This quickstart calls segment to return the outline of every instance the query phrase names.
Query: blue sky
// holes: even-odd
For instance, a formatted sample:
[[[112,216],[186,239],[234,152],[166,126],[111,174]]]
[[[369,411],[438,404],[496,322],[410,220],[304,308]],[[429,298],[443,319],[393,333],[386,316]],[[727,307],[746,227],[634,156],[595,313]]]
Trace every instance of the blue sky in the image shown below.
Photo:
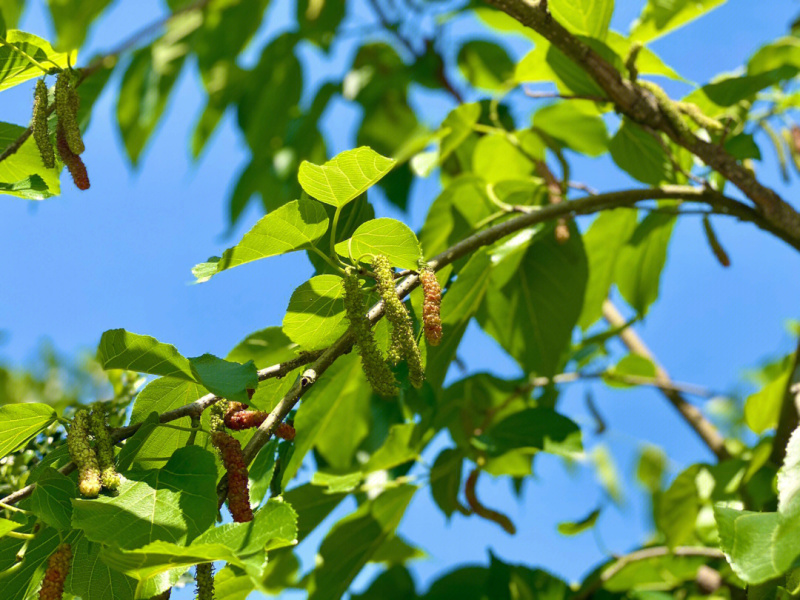
[[[247,158],[230,113],[199,162],[192,164],[187,146],[191,128],[202,107],[195,71],[182,75],[165,119],[136,173],[127,164],[114,123],[116,85],[100,98],[87,138],[86,160],[92,181],[91,191],[81,194],[65,179],[64,196],[40,203],[0,196],[0,251],[6,258],[0,295],[0,329],[8,333],[0,355],[5,362],[22,364],[46,336],[64,353],[94,348],[103,330],[121,327],[175,344],[184,355],[224,354],[250,331],[281,322],[291,292],[311,274],[309,263],[301,254],[275,258],[227,272],[205,285],[191,285],[191,266],[231,244],[261,216],[252,206],[229,239],[224,239],[227,190]],[[730,269],[720,268],[706,245],[699,220],[688,218],[676,227],[659,299],[639,331],[675,379],[700,384],[722,392],[744,389],[742,371],[792,347],[785,320],[798,317],[800,255],[752,226],[718,218],[714,224],[734,263]],[[483,477],[479,495],[509,514],[520,532],[511,538],[493,524],[456,515],[447,525],[425,489],[417,494],[399,531],[427,551],[431,559],[413,568],[421,588],[451,566],[468,561],[487,564],[487,547],[506,560],[547,568],[571,581],[579,578],[604,557],[591,533],[570,539],[559,536],[555,528],[559,521],[580,519],[605,500],[588,467],[567,470],[559,459],[543,456],[535,460],[536,477],[527,483],[521,503],[512,498],[508,481]],[[590,388],[610,430],[600,441],[609,445],[631,491],[621,509],[610,506],[601,514],[597,532],[610,551],[623,552],[645,542],[649,524],[647,503],[630,481],[638,450],[645,441],[663,447],[671,457],[670,472],[711,456],[656,392],[645,390],[611,392],[600,386],[575,386],[566,393],[560,409],[583,424],[591,422],[582,400]],[[771,0],[767,11],[762,2],[731,0],[721,9],[653,44],[653,50],[687,79],[701,84],[718,72],[735,70],[759,45],[786,32],[800,5],[792,0]],[[118,2],[90,37],[91,49],[105,49],[164,11],[156,0]],[[474,327],[462,348],[469,369],[514,374],[517,367]],[[323,125],[332,153],[352,147],[359,112],[342,104],[326,114]],[[606,160],[576,159],[572,176],[605,191],[632,185]],[[29,119],[30,91],[26,86],[0,95],[3,120],[22,124]],[[302,55],[316,82],[330,68],[340,68],[358,41],[352,40],[324,62],[309,52]],[[438,190],[434,179],[417,182],[409,220],[417,227]],[[291,25],[286,2],[274,2],[267,26],[260,32],[252,56],[275,30]],[[773,152],[767,147],[758,175],[794,203],[793,191],[779,180]],[[433,126],[451,107],[448,100],[419,95],[413,101]],[[612,26],[624,32],[644,2],[618,0]],[[52,37],[39,3],[34,3],[21,27],[46,37]],[[463,23],[451,34],[453,41],[481,31],[475,24]],[[375,196],[378,214],[398,217],[398,213]],[[441,439],[425,457],[430,463],[447,440]],[[303,552],[304,560],[313,558],[314,535]],[[671,83],[667,90],[676,96],[689,88]],[[517,39],[509,45],[518,52],[524,47]],[[359,587],[370,581],[367,574],[356,581]],[[527,112],[538,105],[528,100]]]

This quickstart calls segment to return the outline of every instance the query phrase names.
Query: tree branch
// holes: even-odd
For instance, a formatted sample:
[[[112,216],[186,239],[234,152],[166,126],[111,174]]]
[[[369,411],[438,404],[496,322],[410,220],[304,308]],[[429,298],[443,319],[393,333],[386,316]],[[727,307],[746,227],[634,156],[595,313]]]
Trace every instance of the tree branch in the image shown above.
[[[774,233],[769,224],[765,222],[760,214],[742,203],[711,190],[694,188],[689,186],[665,186],[657,188],[647,188],[610,192],[545,206],[534,210],[530,206],[521,214],[470,236],[442,252],[428,263],[432,269],[438,270],[481,247],[491,244],[507,236],[534,225],[568,217],[591,214],[604,210],[631,206],[647,200],[672,199],[705,204],[720,214],[730,215]],[[259,370],[259,381],[283,376],[302,365],[313,363],[280,401],[255,433],[244,450],[248,464],[267,442],[275,429],[306,392],[338,357],[350,351],[353,341],[348,332],[324,351],[304,354],[292,360]],[[221,399],[211,393],[191,403],[160,415],[160,422],[167,422],[188,416],[196,415]],[[396,287],[399,298],[404,298],[419,285],[418,274],[411,273]],[[29,496],[36,485],[32,483],[0,500],[7,504],[13,504]],[[131,437],[141,427],[139,423],[114,430],[112,437],[115,443]],[[367,316],[374,325],[383,315],[383,304],[379,303],[372,307]],[[76,467],[72,462],[59,469],[64,474],[70,474]],[[785,240],[800,251],[800,244],[792,244],[792,240]]]
[[[656,366],[656,374],[655,381],[663,384],[660,388],[664,396],[674,407],[720,461],[728,459],[730,455],[724,444],[724,439],[713,424],[707,420],[699,410],[685,399],[683,393],[673,387],[670,377],[664,368],[660,365],[644,342],[632,328],[626,327],[620,332],[620,339],[631,352],[649,359]],[[611,301],[607,299],[603,305],[603,317],[614,327],[625,327],[626,321]]]
[[[662,113],[655,98],[652,94],[626,79],[609,63],[590,47],[569,32],[553,18],[543,0],[486,0],[487,3],[505,12],[525,26],[535,30],[587,72],[613,102],[617,110],[637,123],[664,133],[677,144],[687,149],[734,184],[751,200],[772,226],[794,239],[800,239],[800,215],[773,190],[761,184],[754,175],[721,147],[703,140],[692,134],[688,135],[677,131],[669,119]]]
[[[800,401],[800,340],[794,355],[792,370],[785,389],[775,436],[770,457],[770,461],[776,466],[781,466],[785,457],[786,447],[792,433],[798,426],[798,401]]]

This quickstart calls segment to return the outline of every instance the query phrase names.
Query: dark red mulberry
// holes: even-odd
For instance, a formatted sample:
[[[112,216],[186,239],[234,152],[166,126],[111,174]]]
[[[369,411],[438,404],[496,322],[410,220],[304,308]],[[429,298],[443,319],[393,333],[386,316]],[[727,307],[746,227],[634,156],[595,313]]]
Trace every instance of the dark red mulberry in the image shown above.
[[[248,470],[244,460],[240,442],[226,433],[222,432],[214,432],[211,436],[212,444],[217,448],[228,476],[228,501],[231,514],[235,522],[248,522],[253,520],[254,516],[250,504],[249,491]]]
[[[71,150],[62,124],[59,122],[56,129],[56,146],[59,156],[69,171],[77,188],[81,190],[89,189],[90,183],[87,170],[81,158]]]
[[[54,553],[49,557],[48,564],[39,594],[39,600],[62,600],[64,584],[70,570],[72,557],[71,548],[69,544],[64,543],[58,546]]]

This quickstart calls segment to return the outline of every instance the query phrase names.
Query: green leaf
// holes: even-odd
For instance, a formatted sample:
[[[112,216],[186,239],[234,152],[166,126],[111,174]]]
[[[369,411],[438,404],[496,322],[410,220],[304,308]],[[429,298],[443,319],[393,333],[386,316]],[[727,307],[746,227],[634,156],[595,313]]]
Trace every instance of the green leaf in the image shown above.
[[[296,346],[282,330],[281,327],[267,327],[267,328],[251,333],[234,347],[225,358],[229,361],[243,363],[251,360],[255,363],[257,368],[261,369],[296,357]]]
[[[464,455],[459,449],[447,448],[438,455],[431,469],[429,477],[432,496],[437,505],[445,515],[449,519],[458,507],[458,495],[460,490]]]
[[[6,456],[24,445],[56,420],[56,414],[51,406],[41,403],[23,403],[19,404],[11,404],[0,406],[0,457]]]
[[[348,323],[345,318],[342,279],[336,275],[319,275],[300,285],[292,294],[286,314],[283,321],[283,330],[290,339],[305,350],[315,350],[325,348],[347,331]]]
[[[440,143],[439,154],[439,161],[442,162],[459,146],[463,143],[472,132],[475,124],[477,123],[481,113],[481,104],[475,103],[461,104],[450,112],[446,118],[442,121],[440,131],[447,131]]]
[[[109,598],[116,600],[133,600],[136,596],[136,581],[120,572],[111,568],[101,560],[101,551],[103,545],[88,541],[83,536],[77,543],[72,545],[73,558],[71,568],[65,584],[65,591],[78,596],[83,600],[105,600]]]
[[[614,0],[551,0],[548,7],[554,18],[561,24],[574,33],[586,35],[601,40],[605,39],[614,8]]]
[[[36,592],[44,572],[44,566],[49,557],[61,542],[74,543],[78,537],[78,532],[71,532],[65,537],[59,532],[51,528],[47,527],[37,533],[35,538],[30,541],[21,566],[16,569],[5,569],[0,575],[0,589],[3,593],[3,600],[22,600],[32,597]],[[13,556],[16,552],[16,548],[10,558],[13,565]]]
[[[307,483],[291,490],[283,495],[285,502],[291,505],[298,515],[298,525],[297,538],[300,542],[323,521],[341,502],[346,495],[342,493],[330,493],[324,488]]]
[[[645,46],[639,52],[636,63],[636,67],[641,75],[660,75],[673,79],[683,81],[682,77],[671,68],[663,62],[659,56],[649,48]],[[617,32],[613,30],[609,32],[605,42],[619,57],[627,57],[630,51],[633,41]]]
[[[333,526],[321,544],[319,552],[322,564],[315,569],[310,587],[309,600],[339,599],[362,568],[395,531],[409,503],[417,488],[408,484],[385,491],[375,499],[364,503],[353,513]]]
[[[4,537],[8,533],[22,526],[22,524],[18,522],[3,518],[0,518],[0,537]]]
[[[104,546],[100,554],[101,561],[115,570],[135,579],[143,581],[177,567],[185,569],[197,563],[221,560],[239,566],[245,566],[244,562],[238,558],[234,552],[223,544],[208,544],[198,543],[186,546],[163,541],[157,541],[145,545],[139,548],[123,549],[112,546]]]
[[[661,490],[662,484],[667,466],[667,456],[658,446],[648,445],[641,450],[636,471],[636,478],[652,495]]]
[[[260,219],[252,229],[246,233],[238,244],[224,252],[223,256],[195,266],[192,271],[200,284],[219,272],[253,261],[305,249],[311,246],[324,235],[328,228],[328,219],[324,209],[315,202],[308,200],[295,200],[284,205]]]
[[[38,478],[30,502],[30,510],[46,524],[58,530],[69,530],[71,526],[72,508],[71,500],[78,497],[77,487],[72,480],[51,467],[47,467]]]
[[[791,365],[787,365],[785,370],[780,373],[773,379],[767,383],[757,392],[748,396],[744,408],[744,415],[745,421],[752,431],[758,434],[777,426],[785,394],[791,375]]]
[[[340,256],[350,257],[357,261],[367,255],[385,254],[393,265],[402,269],[417,270],[421,256],[420,244],[416,236],[407,225],[398,220],[387,218],[380,218],[368,221],[358,227],[351,238],[336,245],[335,250]]]
[[[0,183],[0,194],[8,194],[32,200],[41,200],[60,194],[59,169],[49,169],[44,166],[34,139],[31,135],[16,152],[0,163]],[[25,128],[7,123],[0,123],[0,150],[4,150],[24,133]],[[0,53],[4,48],[0,47]]]
[[[276,453],[280,439],[274,436],[258,453],[248,469],[249,491],[251,506],[254,509],[258,508],[267,494],[276,466]]]
[[[646,42],[657,38],[692,21],[707,12],[726,2],[726,0],[649,0],[632,28],[630,38],[634,41]]]
[[[131,162],[135,165],[139,162],[140,156],[163,114],[173,87],[182,70],[189,47],[184,41],[174,35],[168,35],[151,46],[141,48],[133,52],[131,60],[121,82],[117,106],[117,120],[125,147]],[[176,23],[169,26],[170,31],[180,26]]]
[[[396,535],[389,538],[386,542],[381,545],[371,558],[369,562],[382,563],[388,566],[403,564],[408,561],[426,558],[426,553],[422,550],[409,544],[403,537]]]
[[[216,469],[212,453],[195,446],[177,449],[163,469],[127,473],[117,495],[113,497],[104,496],[91,500],[73,500],[73,527],[83,530],[87,539],[107,544],[115,544],[124,549],[135,548],[154,541],[161,540],[182,544],[191,541],[212,525],[217,513],[216,494]]]
[[[383,156],[368,147],[361,147],[341,153],[323,165],[318,165],[305,161],[300,166],[298,178],[303,189],[312,197],[324,203],[340,207],[352,201],[385,176],[395,164],[394,160]]]
[[[551,138],[559,142],[565,147],[589,156],[599,156],[608,150],[609,138],[604,122],[593,103],[573,100],[568,102],[564,101],[541,108],[534,114],[533,123],[535,130],[544,132]]]
[[[248,401],[248,389],[255,389],[258,385],[258,374],[254,363],[250,360],[245,364],[240,364],[224,360],[210,354],[205,354],[201,356],[189,359],[192,371],[196,380],[212,393],[223,398],[244,403]]]
[[[572,536],[577,535],[594,527],[600,514],[600,509],[595,509],[585,517],[579,521],[575,522],[565,522],[559,523],[557,528],[559,533],[566,536]]]
[[[211,528],[199,537],[193,544],[221,544],[233,551],[237,556],[244,557],[262,551],[293,545],[297,538],[297,515],[290,504],[277,499],[270,499],[264,506],[255,512],[253,521],[245,523],[230,523]]]
[[[498,456],[514,449],[538,450],[566,456],[573,455],[582,451],[581,434],[579,427],[571,420],[548,408],[535,407],[526,409],[511,415],[490,428],[487,432],[476,438],[474,443],[484,450],[491,456]]]
[[[625,356],[613,367],[604,376],[605,383],[611,387],[622,388],[628,388],[635,386],[624,381],[625,376],[633,376],[651,379],[655,379],[656,375],[656,366],[651,360],[641,355],[630,353]]]
[[[38,67],[31,63],[25,55],[29,56],[47,67],[67,68],[69,64],[76,64],[77,58],[77,52],[67,53],[56,52],[48,42],[38,36],[22,31],[12,29],[6,32],[5,40],[9,44],[0,46],[0,91],[13,87],[33,78],[42,76],[44,72]]]
[[[57,47],[68,50],[79,48],[85,39],[88,28],[106,7],[110,4],[111,0],[48,0],[48,5],[57,36]]]
[[[510,180],[525,179],[533,172],[534,164],[519,149],[510,142],[504,134],[491,134],[481,137],[475,147],[473,154],[473,170],[474,174],[484,179],[486,183],[493,183]]]
[[[487,90],[500,90],[504,84],[512,78],[514,71],[514,64],[504,48],[492,42],[481,40],[470,40],[460,47],[457,60],[460,71],[466,80],[474,87]]]
[[[618,289],[625,300],[641,315],[646,314],[654,301],[658,298],[661,275],[666,262],[668,246],[676,219],[673,215],[654,213],[650,213],[638,224],[627,244],[623,247],[617,260],[615,270],[615,278]]]
[[[527,231],[516,235],[494,251],[492,277],[486,293],[486,299],[478,318],[482,326],[522,367],[528,373],[551,375],[558,372],[562,354],[568,346],[583,305],[585,289],[588,277],[587,262],[581,238],[572,222],[567,243],[559,243],[549,228],[537,234]]]
[[[414,423],[399,423],[391,426],[385,441],[372,455],[362,469],[366,473],[377,471],[387,470],[418,458],[424,443],[428,441],[430,435],[421,437],[420,433],[424,433],[424,429]]]
[[[664,182],[672,181],[673,177],[672,165],[668,154],[659,141],[636,124],[624,119],[622,125],[609,143],[609,151],[615,163],[632,177],[637,180],[651,185],[657,185]]]
[[[354,352],[337,360],[304,398],[295,418],[294,424],[296,431],[295,450],[284,470],[283,481],[288,483],[297,471],[309,450],[314,446],[332,467],[343,469],[349,467],[357,448],[369,431],[371,390],[362,371],[360,357]],[[344,414],[349,416],[345,419],[340,416]]]
[[[122,329],[112,329],[103,333],[98,347],[97,359],[103,369],[124,369],[168,377],[174,377],[191,381],[195,379],[189,360],[182,356],[174,346],[160,342],[153,337],[132,333]]]
[[[580,327],[585,330],[602,317],[602,306],[608,296],[621,250],[630,238],[636,227],[637,218],[635,211],[624,209],[602,211],[594,221],[589,229],[583,236],[584,245],[588,260],[589,277],[583,307],[579,321]]]

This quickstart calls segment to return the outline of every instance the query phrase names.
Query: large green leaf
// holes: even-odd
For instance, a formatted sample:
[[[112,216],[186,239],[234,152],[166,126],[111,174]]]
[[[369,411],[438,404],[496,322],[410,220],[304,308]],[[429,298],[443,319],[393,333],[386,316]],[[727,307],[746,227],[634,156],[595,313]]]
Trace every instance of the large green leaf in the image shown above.
[[[89,541],[82,537],[77,544],[72,545],[73,558],[71,568],[65,584],[65,591],[78,596],[83,600],[105,600],[109,598],[116,600],[133,600],[136,596],[136,581],[120,572],[111,568],[101,560],[101,544]]]
[[[716,7],[726,2],[726,0],[649,0],[632,28],[630,36],[632,40],[644,42],[652,40],[688,23]]]
[[[41,200],[60,194],[59,168],[49,169],[44,166],[34,139],[30,136],[16,152],[0,163],[0,194],[7,194],[33,200]],[[4,150],[12,143],[23,134],[26,128],[6,123],[0,123],[0,149]]]
[[[89,27],[102,11],[110,4],[112,0],[48,0],[48,5],[57,36],[57,47],[67,50],[77,49],[82,45]]]
[[[348,323],[345,318],[342,279],[335,275],[319,275],[300,285],[292,294],[286,314],[283,321],[283,330],[288,337],[305,350],[313,350],[325,348],[347,331]]]
[[[100,555],[102,562],[116,570],[134,579],[145,580],[177,567],[185,569],[195,564],[220,560],[239,566],[245,565],[225,544],[201,543],[195,543],[188,546],[162,541],[157,541],[145,545],[139,548],[133,548],[126,550],[111,546],[104,547]]]
[[[640,314],[645,315],[652,303],[658,298],[661,275],[666,261],[668,248],[676,218],[669,214],[651,213],[639,223],[627,243],[621,250],[616,262],[615,271],[615,280],[622,297]]]
[[[341,493],[332,493],[321,487],[308,483],[297,487],[284,494],[284,500],[292,506],[298,516],[298,525],[297,537],[300,542],[323,521],[341,502],[347,494]]]
[[[73,526],[84,531],[87,539],[128,549],[135,548],[154,541],[185,543],[194,539],[212,524],[217,514],[216,493],[216,467],[211,453],[196,446],[187,446],[176,451],[162,469],[127,473],[117,495],[113,497],[105,496],[92,500],[73,500]]]
[[[121,329],[113,329],[103,333],[98,347],[97,360],[104,369],[124,369],[168,377],[173,377],[193,381],[195,377],[192,370],[190,361],[181,355],[174,346],[160,342],[153,337],[137,334]]]
[[[255,365],[252,361],[242,364],[226,361],[210,354],[205,354],[201,356],[189,359],[194,378],[208,390],[218,396],[234,401],[246,403],[249,397],[248,390],[254,390],[258,385],[258,374]]]
[[[574,33],[586,35],[599,39],[605,39],[614,8],[614,0],[551,0],[547,6],[555,19],[561,24]]]
[[[260,369],[288,360],[296,356],[296,346],[279,327],[275,326],[255,331],[247,336],[232,349],[225,358],[230,361],[242,363],[252,360],[256,365]]]
[[[583,307],[578,324],[585,330],[602,317],[602,304],[606,300],[614,278],[615,269],[621,250],[630,238],[636,226],[636,211],[624,209],[601,212],[583,236],[584,245],[588,260],[589,277]]]
[[[639,126],[625,119],[617,132],[609,143],[609,149],[611,156],[618,167],[627,172],[633,178],[650,185],[656,185],[673,180],[672,162],[664,147],[654,136],[646,132]]]
[[[480,138],[475,147],[473,155],[473,172],[484,179],[488,183],[496,183],[502,181],[526,179],[531,173],[535,166],[527,156],[516,146],[511,143],[504,134],[490,134]]]
[[[514,449],[537,450],[569,456],[582,451],[581,434],[580,429],[573,421],[548,408],[537,407],[523,410],[507,417],[492,427],[484,434],[478,437],[475,442],[490,455],[498,456]]]
[[[439,508],[449,519],[454,511],[458,509],[458,495],[460,491],[464,456],[460,450],[452,448],[446,448],[437,457],[430,471],[429,479],[433,498]]]
[[[353,513],[333,526],[321,544],[319,552],[322,564],[315,569],[310,587],[309,600],[340,599],[355,577],[376,552],[394,533],[417,487],[405,485],[385,491],[375,499],[364,503]]]
[[[477,123],[481,113],[481,104],[475,103],[461,104],[450,112],[442,122],[440,130],[446,132],[440,143],[439,156],[439,161],[443,161],[472,133],[474,125]]]
[[[60,530],[69,530],[71,525],[72,507],[71,500],[78,497],[78,488],[72,480],[51,467],[47,467],[38,478],[30,502],[30,510],[46,524]]]
[[[284,468],[284,482],[288,483],[297,471],[309,450],[314,446],[333,467],[343,469],[349,467],[356,450],[369,431],[371,390],[363,374],[360,357],[356,353],[352,353],[337,360],[304,398],[295,418],[294,425],[297,433],[294,453]],[[340,417],[346,414],[347,418]]]
[[[593,103],[577,101],[565,101],[544,107],[534,114],[533,124],[536,129],[544,132],[551,138],[564,146],[577,152],[592,156],[598,156],[608,151],[609,137],[604,123]]]
[[[485,304],[479,318],[481,325],[522,367],[527,373],[554,374],[559,366],[562,354],[568,345],[582,308],[588,275],[587,262],[581,237],[571,222],[569,241],[560,244],[548,228],[535,235],[530,232],[522,232],[497,249],[493,256],[494,267],[491,282],[487,289]]]
[[[33,78],[42,76],[43,72],[39,67],[30,62],[25,55],[29,56],[49,68],[55,66],[61,68],[67,68],[69,64],[76,64],[77,52],[67,53],[56,52],[47,41],[27,32],[16,30],[8,30],[4,38],[8,44],[0,46],[0,91],[17,85]]]
[[[51,406],[41,403],[23,403],[0,406],[0,457],[3,457],[21,447],[56,420],[56,414]]]
[[[210,529],[200,536],[194,543],[199,544],[223,544],[238,555],[242,557],[265,550],[270,550],[293,544],[297,538],[297,514],[289,503],[271,498],[264,506],[255,512],[253,521],[245,523],[229,523]]]
[[[394,159],[387,158],[367,147],[361,147],[341,153],[323,165],[315,165],[305,160],[300,166],[298,177],[300,184],[309,195],[324,203],[339,207],[355,199],[391,171],[395,163]]]
[[[206,281],[219,272],[256,260],[305,249],[311,246],[324,235],[328,228],[328,218],[322,206],[310,200],[295,200],[284,205],[260,219],[252,229],[244,235],[241,241],[235,246],[226,250],[221,258],[212,258],[207,262],[196,265],[192,271],[199,283]]]
[[[773,379],[764,385],[762,389],[748,397],[744,407],[744,417],[748,427],[756,433],[760,434],[777,426],[784,398],[791,374],[791,365],[787,363],[786,368]]]
[[[495,43],[483,40],[469,40],[458,51],[457,62],[460,70],[465,79],[474,87],[489,90],[497,90],[502,88],[504,84],[512,78],[514,71],[514,64],[503,47]]]
[[[358,227],[351,238],[336,245],[335,249],[340,256],[350,257],[356,261],[363,257],[367,261],[370,255],[384,254],[389,259],[393,266],[414,270],[418,268],[421,255],[420,245],[416,236],[407,225],[398,220],[387,218],[381,218],[368,221]]]

